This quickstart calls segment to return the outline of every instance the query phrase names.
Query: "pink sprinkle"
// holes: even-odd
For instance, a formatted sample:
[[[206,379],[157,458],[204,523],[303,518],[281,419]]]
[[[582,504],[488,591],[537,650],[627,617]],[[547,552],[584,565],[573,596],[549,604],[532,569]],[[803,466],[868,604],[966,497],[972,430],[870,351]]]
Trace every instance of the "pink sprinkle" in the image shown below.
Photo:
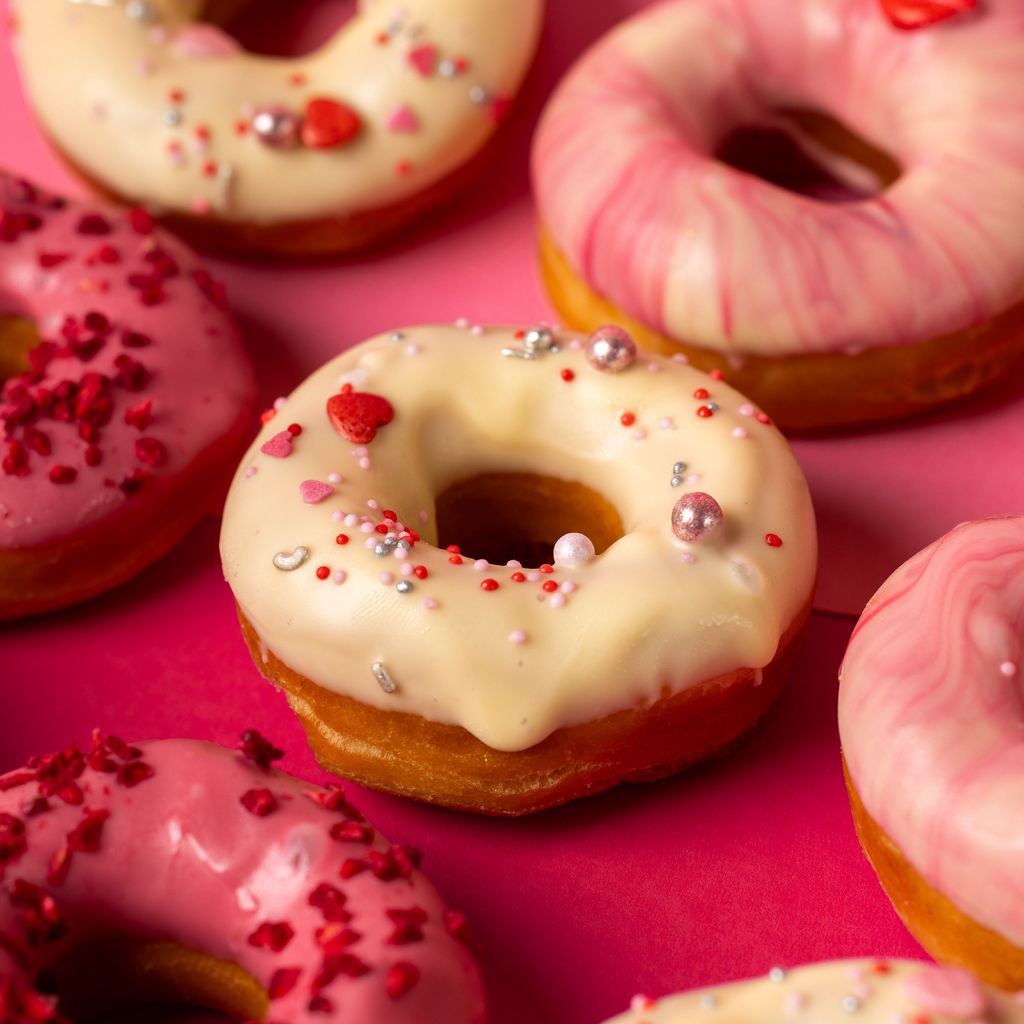
[[[95,102],[91,109],[92,115],[96,120],[101,121],[105,120],[108,114],[108,108],[106,104],[102,102]]]
[[[416,113],[406,104],[401,104],[393,110],[386,122],[386,126],[390,131],[400,133],[413,133],[419,129],[420,123]]]
[[[332,484],[338,484],[342,483],[344,479],[342,475],[336,472],[333,472],[327,475],[327,481]]]
[[[413,565],[406,560],[400,567],[400,572],[402,576],[408,576],[413,574]],[[400,557],[399,552],[401,552],[403,557],[408,557],[408,552],[403,549],[397,549],[395,553],[395,558]]]
[[[578,338],[572,338],[569,342],[568,347],[573,350],[581,350],[583,346],[583,342]]]
[[[250,478],[257,474],[257,468],[254,466],[248,466],[244,472],[245,478]]]
[[[359,523],[359,519],[357,515],[353,513],[350,513],[344,516],[344,524],[349,527],[355,527]]]
[[[293,435],[289,431],[285,430],[276,434],[261,446],[260,451],[269,456],[277,458],[286,458],[292,454]]]
[[[235,39],[211,23],[191,23],[179,30],[174,37],[172,44],[174,51],[181,56],[198,59],[231,56],[241,52],[241,47]]]
[[[670,417],[662,417],[659,421],[659,427],[664,430],[673,429],[675,428],[674,420]]]
[[[300,483],[299,488],[302,499],[306,504],[317,504],[325,499],[335,493],[335,488],[320,481],[314,480],[305,480]]]
[[[437,600],[427,596],[421,603],[422,607],[427,610],[436,610],[439,606]]]
[[[683,353],[675,353],[671,358],[674,363],[686,365],[689,361],[687,356]]]
[[[418,518],[419,522],[424,524],[429,521],[429,515],[428,510],[422,509],[418,513]]]
[[[691,473],[685,479],[686,484],[694,484],[699,483],[702,478],[702,475],[698,473]]]
[[[402,547],[396,547],[393,553],[393,557],[401,561],[407,559],[409,556],[409,550]]]
[[[755,414],[755,410],[754,406],[746,402],[745,404],[741,405],[738,410],[741,415],[748,416],[752,416]]]
[[[273,407],[275,411],[279,412],[283,409],[286,404],[287,400],[285,397],[281,396],[273,401]]]
[[[692,551],[683,551],[680,555],[681,562],[688,564],[695,562],[696,556]]]
[[[211,206],[210,201],[202,197],[197,197],[190,204],[191,211],[198,216],[207,216],[211,211]]]
[[[345,520],[346,516],[344,512],[340,510],[336,510],[331,513],[331,517],[332,521],[337,522],[341,522]]]
[[[369,522],[363,522],[360,526],[360,531],[366,534],[371,534],[375,532],[375,529],[373,524]]]
[[[650,997],[640,994],[633,996],[630,1002],[630,1010],[634,1012],[639,1012],[654,1009],[656,1005],[656,1001]]]
[[[353,449],[351,454],[355,457],[364,457],[368,455],[368,450],[365,446],[361,446]]]
[[[484,328],[480,324],[475,324],[470,328],[470,333],[474,336],[482,336],[484,332]]]
[[[389,572],[382,572],[379,577],[380,583],[386,586],[390,586],[395,582],[395,578],[393,574]]]
[[[574,581],[569,580],[562,582],[560,589],[563,594],[573,594],[577,589],[577,585]]]
[[[527,635],[525,631],[517,629],[511,632],[508,637],[509,642],[516,645],[521,645],[525,643],[527,639]]]
[[[522,569],[522,563],[515,559],[511,559],[507,561],[506,566],[513,569]]]
[[[485,559],[479,559],[474,562],[473,566],[475,570],[480,571],[486,571],[489,567],[489,562]]]
[[[1004,676],[1009,677],[1016,675],[1017,671],[1017,666],[1013,661],[1005,660],[999,666],[1000,671]]]
[[[148,77],[152,75],[153,69],[153,65],[151,61],[147,60],[139,60],[136,65],[136,72],[141,77]]]
[[[361,457],[358,462],[359,468],[366,470],[370,469],[371,463],[370,459],[367,457]]]
[[[455,326],[459,328],[464,329],[469,327],[469,322],[468,318],[464,317],[458,317],[454,322]]]
[[[371,536],[366,538],[364,542],[364,546],[369,550],[375,549],[377,542],[375,536]]]
[[[541,575],[538,571],[532,570],[526,573],[526,577],[527,581],[532,582],[536,582],[540,579]]]
[[[560,608],[564,606],[566,602],[566,598],[564,594],[560,592],[556,592],[549,597],[549,604],[555,608]]]
[[[648,372],[655,373],[660,372],[661,367],[657,362],[653,362],[653,361],[648,363],[646,367]]]
[[[639,441],[644,441],[647,437],[647,431],[641,428],[633,431],[633,436],[634,440]]]
[[[422,351],[421,346],[417,343],[413,342],[408,345],[406,349],[407,354],[412,355],[417,355]]]
[[[346,571],[342,569],[338,569],[333,574],[332,579],[335,584],[342,584],[346,581],[347,577]]]
[[[807,1005],[807,998],[805,993],[794,991],[787,994],[785,1001],[785,1006],[786,1010],[792,1012],[797,1011],[803,1008]]]
[[[378,510],[380,506],[377,500],[373,499],[369,499],[366,503],[369,508],[373,510]]]
[[[738,426],[732,429],[732,436],[739,439],[745,439],[749,437],[749,433],[745,427]]]

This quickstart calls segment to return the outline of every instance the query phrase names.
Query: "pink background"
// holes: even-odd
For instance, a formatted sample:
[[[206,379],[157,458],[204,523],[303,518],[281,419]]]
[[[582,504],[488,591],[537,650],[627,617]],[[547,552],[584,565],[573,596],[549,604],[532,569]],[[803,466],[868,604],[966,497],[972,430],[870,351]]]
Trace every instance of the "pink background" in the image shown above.
[[[521,821],[488,821],[360,791],[356,800],[392,839],[422,846],[428,871],[453,903],[465,909],[473,920],[497,1024],[593,1024],[624,1008],[635,991],[656,994],[765,971],[772,964],[838,956],[920,953],[883,896],[857,845],[843,789],[835,722],[836,672],[855,614],[892,567],[958,521],[992,513],[1024,510],[1022,386],[1018,379],[943,415],[885,431],[797,442],[818,508],[823,550],[818,606],[792,685],[760,729],[725,759],[660,783],[632,787]],[[0,630],[0,772],[99,726],[132,739],[194,735],[231,743],[243,727],[255,726],[289,749],[285,767],[311,779],[320,775],[285,704],[258,676],[243,647],[218,566],[216,524],[207,521],[174,554],[126,587],[78,608]],[[217,261],[213,269],[226,280],[258,369],[265,402],[285,392],[335,352],[376,332],[409,323],[456,319],[525,323],[552,316],[536,274],[527,160],[530,135],[544,99],[575,55],[609,26],[643,4],[638,0],[553,0],[537,65],[517,114],[494,146],[487,175],[431,220],[386,249],[348,262],[284,266]],[[0,29],[0,165],[72,193],[81,192],[48,150],[22,100],[5,28]],[[343,5],[303,3],[291,32],[307,42],[331,29]]]

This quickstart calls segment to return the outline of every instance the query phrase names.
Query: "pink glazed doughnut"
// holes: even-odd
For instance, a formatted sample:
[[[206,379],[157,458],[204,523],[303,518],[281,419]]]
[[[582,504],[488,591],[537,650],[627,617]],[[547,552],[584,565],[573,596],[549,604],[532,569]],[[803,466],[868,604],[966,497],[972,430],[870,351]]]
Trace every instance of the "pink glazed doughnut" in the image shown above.
[[[227,309],[223,289],[180,242],[154,229],[151,217],[139,210],[129,214],[60,199],[0,173],[0,620],[46,611],[79,601],[128,579],[169,550],[215,502],[224,483],[223,469],[242,442],[251,417],[255,388],[253,373]]]
[[[990,983],[1012,990],[1024,988],[1024,686],[1024,517],[1007,517],[962,524],[902,565],[871,599],[855,630],[841,670],[839,721],[849,789],[859,836],[883,886],[907,925],[926,949],[939,959],[962,965]]]
[[[240,1018],[301,1024],[483,1024],[485,1006],[478,971],[465,943],[465,917],[449,909],[416,867],[420,854],[410,847],[388,845],[345,798],[340,787],[314,787],[269,767],[282,753],[250,729],[237,754],[209,743],[173,740],[130,746],[95,733],[90,749],[75,744],[0,779],[0,1021],[43,1024],[95,1018],[115,1007],[177,1002],[206,1007]]]
[[[975,11],[957,13],[964,0],[940,5],[950,17],[912,32],[895,26],[879,0],[672,0],[647,8],[596,43],[573,68],[552,97],[536,133],[531,166],[541,225],[543,272],[553,301],[570,327],[588,332],[604,322],[622,323],[640,343],[662,351],[684,351],[699,368],[724,368],[730,383],[759,403],[784,429],[822,429],[904,416],[965,394],[1005,372],[1024,347],[1024,235],[1017,226],[1024,209],[1024,13],[1018,0],[988,0]],[[826,167],[840,188],[803,195],[740,169],[727,147],[741,129],[771,127]],[[889,0],[893,19],[905,7],[930,7]]]

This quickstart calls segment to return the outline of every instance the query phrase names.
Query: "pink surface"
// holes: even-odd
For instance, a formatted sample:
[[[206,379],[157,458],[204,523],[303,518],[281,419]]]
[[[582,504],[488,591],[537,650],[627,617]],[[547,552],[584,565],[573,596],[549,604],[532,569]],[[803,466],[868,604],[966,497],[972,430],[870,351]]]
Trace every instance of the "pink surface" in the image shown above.
[[[816,614],[792,687],[759,731],[726,760],[662,783],[632,788],[522,821],[484,821],[361,792],[356,799],[391,839],[424,847],[427,872],[474,923],[497,1024],[593,1024],[622,1009],[636,990],[656,994],[762,971],[775,962],[858,954],[916,954],[917,947],[900,925],[856,846],[842,787],[835,724],[836,672],[852,623]],[[0,630],[0,771],[100,725],[131,738],[190,736],[230,742],[244,726],[256,725],[288,748],[287,770],[319,779],[299,728],[280,697],[259,679],[243,648],[216,555],[216,526],[207,522],[172,556],[126,587],[80,608]],[[524,103],[492,151],[491,171],[456,204],[398,244],[352,262],[286,267],[218,262],[257,365],[265,401],[285,392],[338,349],[401,323],[456,319],[528,321],[550,314],[535,271],[533,213],[527,186],[528,141],[544,98],[568,63],[598,34],[641,3],[637,0],[553,0],[545,40]],[[796,448],[810,478],[821,522],[823,561],[819,607],[853,612],[897,563],[962,519],[1024,509],[1024,476],[1019,472],[1024,405],[1019,381],[941,417],[869,435],[799,442]],[[0,164],[52,186],[78,191],[42,141],[20,96],[10,52],[0,45]]]

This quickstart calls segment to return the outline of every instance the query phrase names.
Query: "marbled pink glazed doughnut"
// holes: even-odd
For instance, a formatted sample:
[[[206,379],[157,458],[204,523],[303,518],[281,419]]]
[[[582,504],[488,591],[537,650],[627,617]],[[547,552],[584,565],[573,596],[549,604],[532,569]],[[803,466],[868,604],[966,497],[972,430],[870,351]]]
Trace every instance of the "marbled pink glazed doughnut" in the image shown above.
[[[1024,208],[1024,12],[1017,0],[995,0],[945,20],[910,33],[893,25],[879,0],[672,0],[644,10],[598,41],[570,71],[545,110],[533,148],[533,179],[541,220],[544,271],[553,300],[572,328],[590,330],[604,322],[623,323],[652,348],[683,348],[701,368],[725,367],[731,383],[761,403],[784,427],[819,428],[903,415],[966,393],[1003,371],[1024,345],[1024,236],[1016,227]],[[776,127],[827,162],[845,201],[787,190],[726,163],[723,147],[737,129],[759,125]],[[862,138],[855,142],[822,113],[847,125]],[[891,159],[863,143],[864,138],[884,147]]]
[[[896,909],[923,945],[938,958],[962,964],[986,980],[1006,988],[1024,989],[1024,718],[1024,517],[1004,517],[963,524],[901,566],[871,599],[855,630],[840,673],[839,722],[849,787],[860,838]]]
[[[250,421],[256,383],[220,286],[179,241],[154,229],[152,219],[140,210],[127,214],[51,196],[22,181],[0,174],[0,620],[57,608],[91,596],[134,575],[172,547],[214,503],[222,486],[225,463],[241,444]]]
[[[14,1024],[56,1024],[71,1019],[90,1019],[114,1006],[185,1001],[244,1018],[300,1024],[483,1024],[484,1006],[480,976],[465,943],[464,915],[448,909],[417,868],[418,851],[384,841],[335,786],[322,790],[269,767],[282,753],[252,730],[242,736],[241,754],[203,742],[172,740],[131,746],[94,733],[91,748],[70,747],[0,777],[0,1020]],[[56,982],[56,998],[39,994],[39,977]]]

